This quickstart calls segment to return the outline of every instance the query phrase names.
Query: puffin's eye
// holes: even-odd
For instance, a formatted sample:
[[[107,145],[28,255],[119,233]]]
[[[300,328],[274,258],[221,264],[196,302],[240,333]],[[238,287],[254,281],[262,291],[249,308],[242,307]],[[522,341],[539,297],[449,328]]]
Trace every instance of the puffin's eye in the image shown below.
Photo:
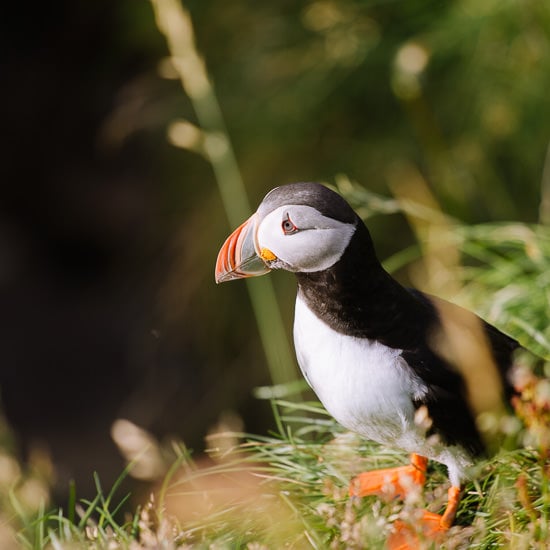
[[[290,219],[288,215],[287,216],[283,221],[282,224],[282,229],[285,234],[286,235],[294,233],[299,230],[298,229]]]

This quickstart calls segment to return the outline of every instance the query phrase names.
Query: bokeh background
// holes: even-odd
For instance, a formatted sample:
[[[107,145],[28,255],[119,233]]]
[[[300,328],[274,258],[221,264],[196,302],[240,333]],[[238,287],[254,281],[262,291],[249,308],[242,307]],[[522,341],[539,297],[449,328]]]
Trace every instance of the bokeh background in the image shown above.
[[[241,418],[246,431],[263,432],[271,425],[269,405],[254,398],[252,389],[271,382],[245,284],[215,286],[212,273],[217,251],[230,229],[212,167],[202,154],[172,145],[167,133],[175,119],[199,125],[191,100],[183,91],[147,0],[63,0],[53,3],[7,3],[2,20],[0,105],[2,109],[0,219],[0,401],[9,431],[2,438],[24,459],[49,455],[56,469],[56,490],[63,496],[70,478],[76,478],[80,494],[93,491],[92,472],[96,470],[107,485],[120,474],[124,462],[110,435],[114,419],[125,418],[160,438],[178,437],[200,453],[206,433],[229,412]],[[255,206],[272,186],[308,180],[334,183],[340,174],[379,194],[390,196],[402,181],[423,181],[442,211],[467,223],[506,220],[550,222],[550,3],[535,0],[373,1],[368,0],[252,1],[195,0],[184,2],[193,22],[198,50],[205,60],[251,202]],[[381,259],[407,247],[415,238],[404,217],[396,215],[374,217],[369,224]],[[272,274],[284,322],[290,337],[295,282],[285,273]],[[407,283],[407,271],[398,274]]]

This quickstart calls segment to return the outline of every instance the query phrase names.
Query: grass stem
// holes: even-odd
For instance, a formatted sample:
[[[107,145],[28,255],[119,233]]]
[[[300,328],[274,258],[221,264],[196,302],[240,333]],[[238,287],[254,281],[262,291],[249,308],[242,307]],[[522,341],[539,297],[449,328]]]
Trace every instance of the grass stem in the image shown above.
[[[246,190],[231,143],[222,112],[203,60],[197,52],[190,13],[176,0],[151,0],[158,28],[166,38],[172,61],[184,89],[191,101],[203,133],[203,153],[212,166],[226,214],[233,228],[250,216],[251,210]],[[274,384],[282,384],[296,379],[296,371],[295,364],[271,281],[267,277],[260,280],[247,281],[251,301],[271,377]]]

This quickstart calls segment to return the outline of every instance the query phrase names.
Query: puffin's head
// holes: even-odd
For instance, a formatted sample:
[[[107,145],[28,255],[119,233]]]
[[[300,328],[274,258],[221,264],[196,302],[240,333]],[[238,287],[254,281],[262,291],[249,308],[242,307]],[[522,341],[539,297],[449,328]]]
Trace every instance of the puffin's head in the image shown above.
[[[352,209],[340,195],[317,183],[296,183],[276,188],[266,195],[255,214],[235,230],[227,239],[219,252],[216,264],[215,277],[217,283],[234,279],[262,275],[273,269],[283,269],[293,272],[310,272],[321,271],[330,267],[340,259],[356,229],[358,218]]]

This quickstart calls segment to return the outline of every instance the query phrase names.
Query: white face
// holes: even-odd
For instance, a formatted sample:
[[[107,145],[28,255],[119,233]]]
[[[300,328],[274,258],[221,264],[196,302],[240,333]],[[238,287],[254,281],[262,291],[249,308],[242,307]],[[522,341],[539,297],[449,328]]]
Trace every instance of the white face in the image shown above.
[[[267,262],[270,268],[282,268],[296,272],[312,272],[319,271],[329,268],[339,260],[346,248],[356,228],[354,224],[345,223],[324,216],[314,208],[302,205],[286,205],[276,209],[265,217],[261,222],[257,230],[257,252],[267,259],[262,252],[265,248],[277,258]]]

